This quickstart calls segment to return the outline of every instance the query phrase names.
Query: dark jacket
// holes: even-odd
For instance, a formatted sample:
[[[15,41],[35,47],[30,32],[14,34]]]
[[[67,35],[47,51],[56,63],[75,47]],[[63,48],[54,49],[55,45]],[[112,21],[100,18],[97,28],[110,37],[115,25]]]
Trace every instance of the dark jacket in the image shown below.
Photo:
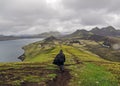
[[[65,54],[64,56],[63,52],[60,51],[60,53],[56,55],[55,60],[54,58],[53,64],[60,66],[60,65],[64,65],[65,59]]]

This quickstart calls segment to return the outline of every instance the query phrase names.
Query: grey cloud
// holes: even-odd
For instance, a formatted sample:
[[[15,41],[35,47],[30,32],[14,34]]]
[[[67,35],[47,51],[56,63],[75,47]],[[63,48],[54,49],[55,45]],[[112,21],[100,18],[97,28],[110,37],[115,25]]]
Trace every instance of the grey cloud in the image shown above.
[[[86,26],[89,25],[99,25],[100,24],[105,25],[107,23],[106,20],[106,16],[104,12],[99,12],[91,11],[89,12],[84,12],[81,16],[81,24],[86,25]]]
[[[72,9],[77,11],[84,10],[95,10],[96,12],[100,10],[105,10],[109,13],[111,13],[115,12],[116,14],[116,12],[120,13],[119,9],[120,11],[120,1],[118,0],[88,0],[90,1],[86,0],[62,0],[64,7],[68,9]]]
[[[88,0],[90,1],[86,0],[62,0],[63,2],[64,9],[65,8],[71,10],[72,10],[76,13],[75,17],[82,21],[79,23],[85,26],[95,26],[99,25],[102,26],[107,25],[111,25],[118,26],[114,24],[117,23],[119,19],[120,18],[115,19],[114,16],[114,15],[119,14],[120,14],[120,5],[119,7],[120,1],[118,0]],[[118,20],[117,21],[117,22],[114,21]],[[120,16],[116,16],[119,17],[120,17]],[[114,22],[116,23],[113,23]]]
[[[54,0],[49,0],[49,4],[47,1],[48,0],[0,0],[0,34],[32,34],[44,32],[49,31],[55,31],[57,30],[62,32],[71,31],[71,32],[79,28],[86,27],[97,26],[112,25],[118,28],[119,29],[120,28],[119,23],[120,18],[120,14],[119,9],[120,11],[120,5],[119,7],[120,1],[118,0],[56,0],[56,3],[50,3]]]
[[[88,0],[90,1],[86,0],[63,0],[64,5],[65,7],[77,10],[81,10],[84,9],[82,10],[89,9],[95,10],[100,9],[98,10],[103,9],[107,8],[107,5],[108,7],[110,3],[111,5],[111,0]]]
[[[4,5],[1,6],[3,7],[0,7],[1,10],[0,15],[2,18],[1,22],[0,23],[0,29],[2,33],[2,31],[6,32],[6,30],[11,32],[15,31],[13,32],[25,31],[29,31],[29,28],[34,26],[37,25],[35,26],[39,25],[41,26],[43,25],[44,27],[45,23],[47,24],[46,20],[49,21],[49,19],[54,18],[55,16],[56,11],[48,6],[46,2],[44,1],[46,0],[25,0],[27,1],[23,0],[7,0],[6,2],[0,1],[0,2],[4,4]],[[12,25],[9,21],[13,22]]]

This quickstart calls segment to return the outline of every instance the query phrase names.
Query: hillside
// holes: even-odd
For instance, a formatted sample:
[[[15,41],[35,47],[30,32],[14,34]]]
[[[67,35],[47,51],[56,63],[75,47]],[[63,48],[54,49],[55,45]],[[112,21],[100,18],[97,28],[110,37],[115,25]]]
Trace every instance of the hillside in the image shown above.
[[[105,59],[112,61],[120,62],[120,50],[119,45],[115,44],[114,45],[113,43],[111,48],[103,46],[103,43],[102,42],[98,42],[86,40],[83,41],[83,42],[86,49],[96,54]],[[120,43],[120,42],[119,41],[119,43]]]
[[[64,38],[65,40],[69,39],[68,44],[70,44],[71,46],[70,42],[71,44],[71,41],[77,41],[81,42],[81,40],[86,40],[86,42],[81,43],[84,44],[87,49],[92,52],[96,54],[105,59],[113,61],[118,61],[119,63],[120,59],[120,45],[119,30],[117,30],[113,27],[112,26],[108,26],[108,27],[101,28],[101,29],[97,27],[96,27],[89,31],[83,30],[78,30],[69,35],[65,36]]]
[[[0,84],[3,86],[9,86],[13,85],[18,86],[18,85],[23,86],[102,86],[119,86],[120,84],[120,79],[119,81],[120,75],[120,63],[118,62],[114,62],[108,61],[103,59],[97,55],[87,50],[85,46],[76,44],[73,46],[69,46],[64,43],[64,41],[60,42],[56,40],[57,41],[52,42],[54,46],[48,46],[52,44],[51,43],[50,41],[49,43],[44,45],[44,49],[41,45],[41,42],[37,42],[32,44],[30,44],[24,47],[25,53],[25,60],[22,62],[18,63],[0,64]],[[58,67],[52,64],[52,62],[54,58],[59,51],[61,48],[64,52],[66,56],[65,68],[65,72],[63,73],[59,72],[59,71]]]
[[[72,38],[65,42],[67,43],[64,44],[71,45],[73,46],[75,44],[79,44],[80,42],[80,45],[84,45],[84,46],[87,50],[92,52],[98,55],[103,58],[111,61],[115,61],[120,62],[120,38],[114,37],[107,37],[96,35],[91,35],[88,39],[74,38]]]
[[[44,38],[52,36],[58,37],[62,35],[60,32],[55,31],[51,31],[49,32],[45,32],[40,34],[36,34],[30,37],[35,37],[40,38],[38,37]]]
[[[98,28],[98,27],[96,27],[92,29],[89,31],[83,29],[83,30],[77,30],[71,34],[65,36],[65,38],[79,38],[79,39],[90,39],[94,37],[96,39],[99,40],[99,36],[100,38],[105,39],[105,38],[110,36],[110,37],[120,37],[120,30],[117,30],[115,28],[111,26],[108,26],[108,27]],[[96,38],[95,37],[96,37]]]
[[[78,38],[87,39],[88,37],[92,35],[92,33],[88,31],[84,30],[77,30],[71,34],[65,36],[65,38],[71,38],[69,39],[74,38]]]

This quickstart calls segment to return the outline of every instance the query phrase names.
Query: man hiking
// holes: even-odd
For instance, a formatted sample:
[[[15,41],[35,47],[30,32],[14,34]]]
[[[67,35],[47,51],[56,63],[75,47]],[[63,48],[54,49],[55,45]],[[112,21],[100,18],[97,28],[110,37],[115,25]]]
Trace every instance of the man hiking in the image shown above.
[[[65,56],[62,50],[60,50],[59,54],[57,54],[53,62],[53,64],[57,65],[58,67],[59,65],[60,71],[62,71],[63,73],[64,69]]]

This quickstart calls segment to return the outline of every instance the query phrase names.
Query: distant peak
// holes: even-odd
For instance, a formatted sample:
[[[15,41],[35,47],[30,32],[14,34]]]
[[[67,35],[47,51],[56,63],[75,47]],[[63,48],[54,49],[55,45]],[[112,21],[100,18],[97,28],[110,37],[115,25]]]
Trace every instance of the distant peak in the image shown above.
[[[109,29],[111,29],[115,30],[116,29],[112,26],[108,26]]]
[[[93,29],[98,29],[96,30],[100,29],[98,27],[94,27]]]
[[[46,39],[56,39],[56,37],[52,36],[51,36]]]
[[[115,28],[112,26],[107,26],[107,28]]]
[[[103,28],[101,29],[113,30],[117,30],[112,26],[108,26]]]
[[[74,32],[79,32],[81,30],[79,29],[78,29]]]
[[[101,30],[97,27],[95,27],[90,31],[94,32],[92,31],[97,31]]]
[[[47,37],[45,40],[45,42],[56,40],[57,40],[57,38],[53,36],[49,36],[51,37]]]
[[[80,32],[85,31],[86,33],[86,30],[84,29],[79,29],[74,32]]]

